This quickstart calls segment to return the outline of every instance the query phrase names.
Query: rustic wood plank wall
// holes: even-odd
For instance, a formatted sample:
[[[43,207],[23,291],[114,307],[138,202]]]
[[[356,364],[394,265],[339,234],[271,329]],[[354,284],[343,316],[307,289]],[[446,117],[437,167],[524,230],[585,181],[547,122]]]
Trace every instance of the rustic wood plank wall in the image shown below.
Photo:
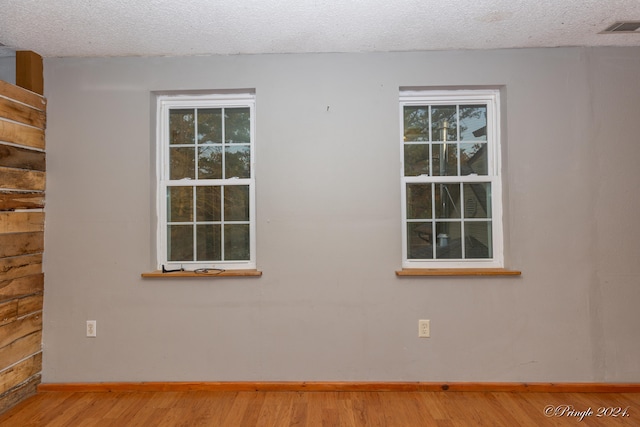
[[[45,180],[46,173],[44,131],[46,123],[46,101],[40,94],[0,81],[0,414],[36,392],[36,387],[40,383],[42,363],[42,320],[44,277],[42,266],[44,246],[44,220]],[[28,71],[30,81],[34,79],[32,71]],[[38,58],[30,53],[29,59]],[[40,86],[35,89],[42,94]]]

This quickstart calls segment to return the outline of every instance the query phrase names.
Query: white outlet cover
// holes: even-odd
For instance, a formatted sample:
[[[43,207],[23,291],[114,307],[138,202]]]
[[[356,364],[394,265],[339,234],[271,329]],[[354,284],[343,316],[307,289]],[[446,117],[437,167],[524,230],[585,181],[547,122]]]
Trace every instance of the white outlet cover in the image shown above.
[[[430,320],[419,320],[419,331],[418,336],[421,338],[429,338],[430,336]]]
[[[86,325],[86,336],[89,337],[95,337],[97,336],[96,325],[97,322],[94,320],[87,320]]]

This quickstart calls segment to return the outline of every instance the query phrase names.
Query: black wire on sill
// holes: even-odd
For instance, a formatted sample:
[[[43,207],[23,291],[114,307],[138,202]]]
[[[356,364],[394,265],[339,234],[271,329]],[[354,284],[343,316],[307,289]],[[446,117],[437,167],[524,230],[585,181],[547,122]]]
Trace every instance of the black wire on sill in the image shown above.
[[[193,273],[200,274],[207,274],[213,272],[217,274],[219,274],[225,271],[224,269],[218,268],[199,268],[194,270],[193,269]],[[182,267],[178,269],[168,270],[166,269],[164,265],[162,265],[162,273],[181,272],[185,272],[186,270]]]

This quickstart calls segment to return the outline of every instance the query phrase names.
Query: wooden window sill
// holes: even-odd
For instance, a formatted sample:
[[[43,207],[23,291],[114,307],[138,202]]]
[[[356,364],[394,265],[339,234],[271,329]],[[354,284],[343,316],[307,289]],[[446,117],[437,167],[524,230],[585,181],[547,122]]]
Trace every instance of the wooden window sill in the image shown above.
[[[208,272],[181,271],[164,273],[158,269],[157,271],[147,272],[140,274],[144,278],[174,278],[178,277],[182,278],[191,277],[199,278],[224,277],[258,277],[262,276],[262,271],[256,270],[224,270],[222,271],[212,270]]]
[[[512,270],[501,268],[473,268],[429,269],[409,268],[396,271],[396,276],[520,276],[521,272],[516,270]]]

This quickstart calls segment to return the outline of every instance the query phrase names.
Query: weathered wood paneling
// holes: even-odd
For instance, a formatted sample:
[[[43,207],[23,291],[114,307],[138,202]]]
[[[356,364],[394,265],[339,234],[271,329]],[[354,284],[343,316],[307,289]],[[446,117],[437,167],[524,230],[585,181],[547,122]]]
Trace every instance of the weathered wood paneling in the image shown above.
[[[42,254],[34,254],[30,255],[20,256],[0,259],[0,277],[7,279],[17,278],[35,274],[42,272]]]
[[[18,123],[8,121],[0,119],[0,141],[8,142],[23,146],[31,147],[41,149],[45,149],[45,134],[43,129],[40,129],[23,125]]]
[[[0,212],[0,233],[14,233],[23,232],[44,231],[44,212]]]
[[[17,147],[0,143],[0,166],[13,168],[34,170],[37,171],[45,171],[46,165],[45,153],[41,151]]]
[[[0,191],[0,211],[10,211],[18,209],[40,209],[44,208],[45,202],[45,196],[43,192],[32,192],[10,191]]]
[[[19,190],[28,190],[43,191],[45,188],[45,172],[11,168],[0,167],[0,188]]]
[[[39,293],[7,301],[0,303],[0,326],[14,322],[20,317],[37,312],[42,311],[43,303],[43,294]]]
[[[17,316],[22,317],[26,315],[42,311],[43,307],[43,294],[41,293],[33,295],[21,298],[17,300]]]
[[[44,191],[46,183],[46,156],[44,152],[44,129],[46,125],[46,100],[35,92],[42,94],[42,57],[32,52],[21,52],[16,57],[16,81],[28,90],[0,81],[0,413],[35,392],[41,378],[42,362],[42,317],[44,276],[42,272],[42,264],[44,245]]]
[[[0,258],[10,257],[29,254],[42,253],[44,249],[44,232],[30,232],[28,233],[20,233],[0,234]]]
[[[38,385],[41,381],[41,374],[36,374],[27,381],[18,385],[0,396],[0,413],[6,412],[8,410],[27,398],[36,394]]]
[[[1,117],[42,129],[45,128],[46,123],[45,114],[43,111],[37,110],[31,107],[6,98],[0,97],[0,117]]]
[[[18,303],[18,299],[12,300],[0,303],[0,326],[6,324],[13,322],[17,319]]]
[[[26,316],[6,325],[0,326],[0,348],[2,348],[25,336],[33,333],[42,330],[42,317],[41,313],[35,313],[30,315]]]
[[[0,80],[0,96],[12,99],[28,105],[35,109],[42,111],[45,111],[47,102],[45,98],[38,94],[7,82]]]
[[[0,350],[0,366],[8,366],[33,354],[40,352],[42,347],[42,331],[40,330],[31,333],[14,341],[1,349]]]
[[[44,288],[44,274],[42,273],[32,275],[9,280],[4,280],[0,281],[0,301],[3,301],[19,297],[42,292]]]
[[[37,373],[41,372],[42,366],[42,353],[40,352],[0,372],[0,393],[4,393],[19,384],[25,381]]]

